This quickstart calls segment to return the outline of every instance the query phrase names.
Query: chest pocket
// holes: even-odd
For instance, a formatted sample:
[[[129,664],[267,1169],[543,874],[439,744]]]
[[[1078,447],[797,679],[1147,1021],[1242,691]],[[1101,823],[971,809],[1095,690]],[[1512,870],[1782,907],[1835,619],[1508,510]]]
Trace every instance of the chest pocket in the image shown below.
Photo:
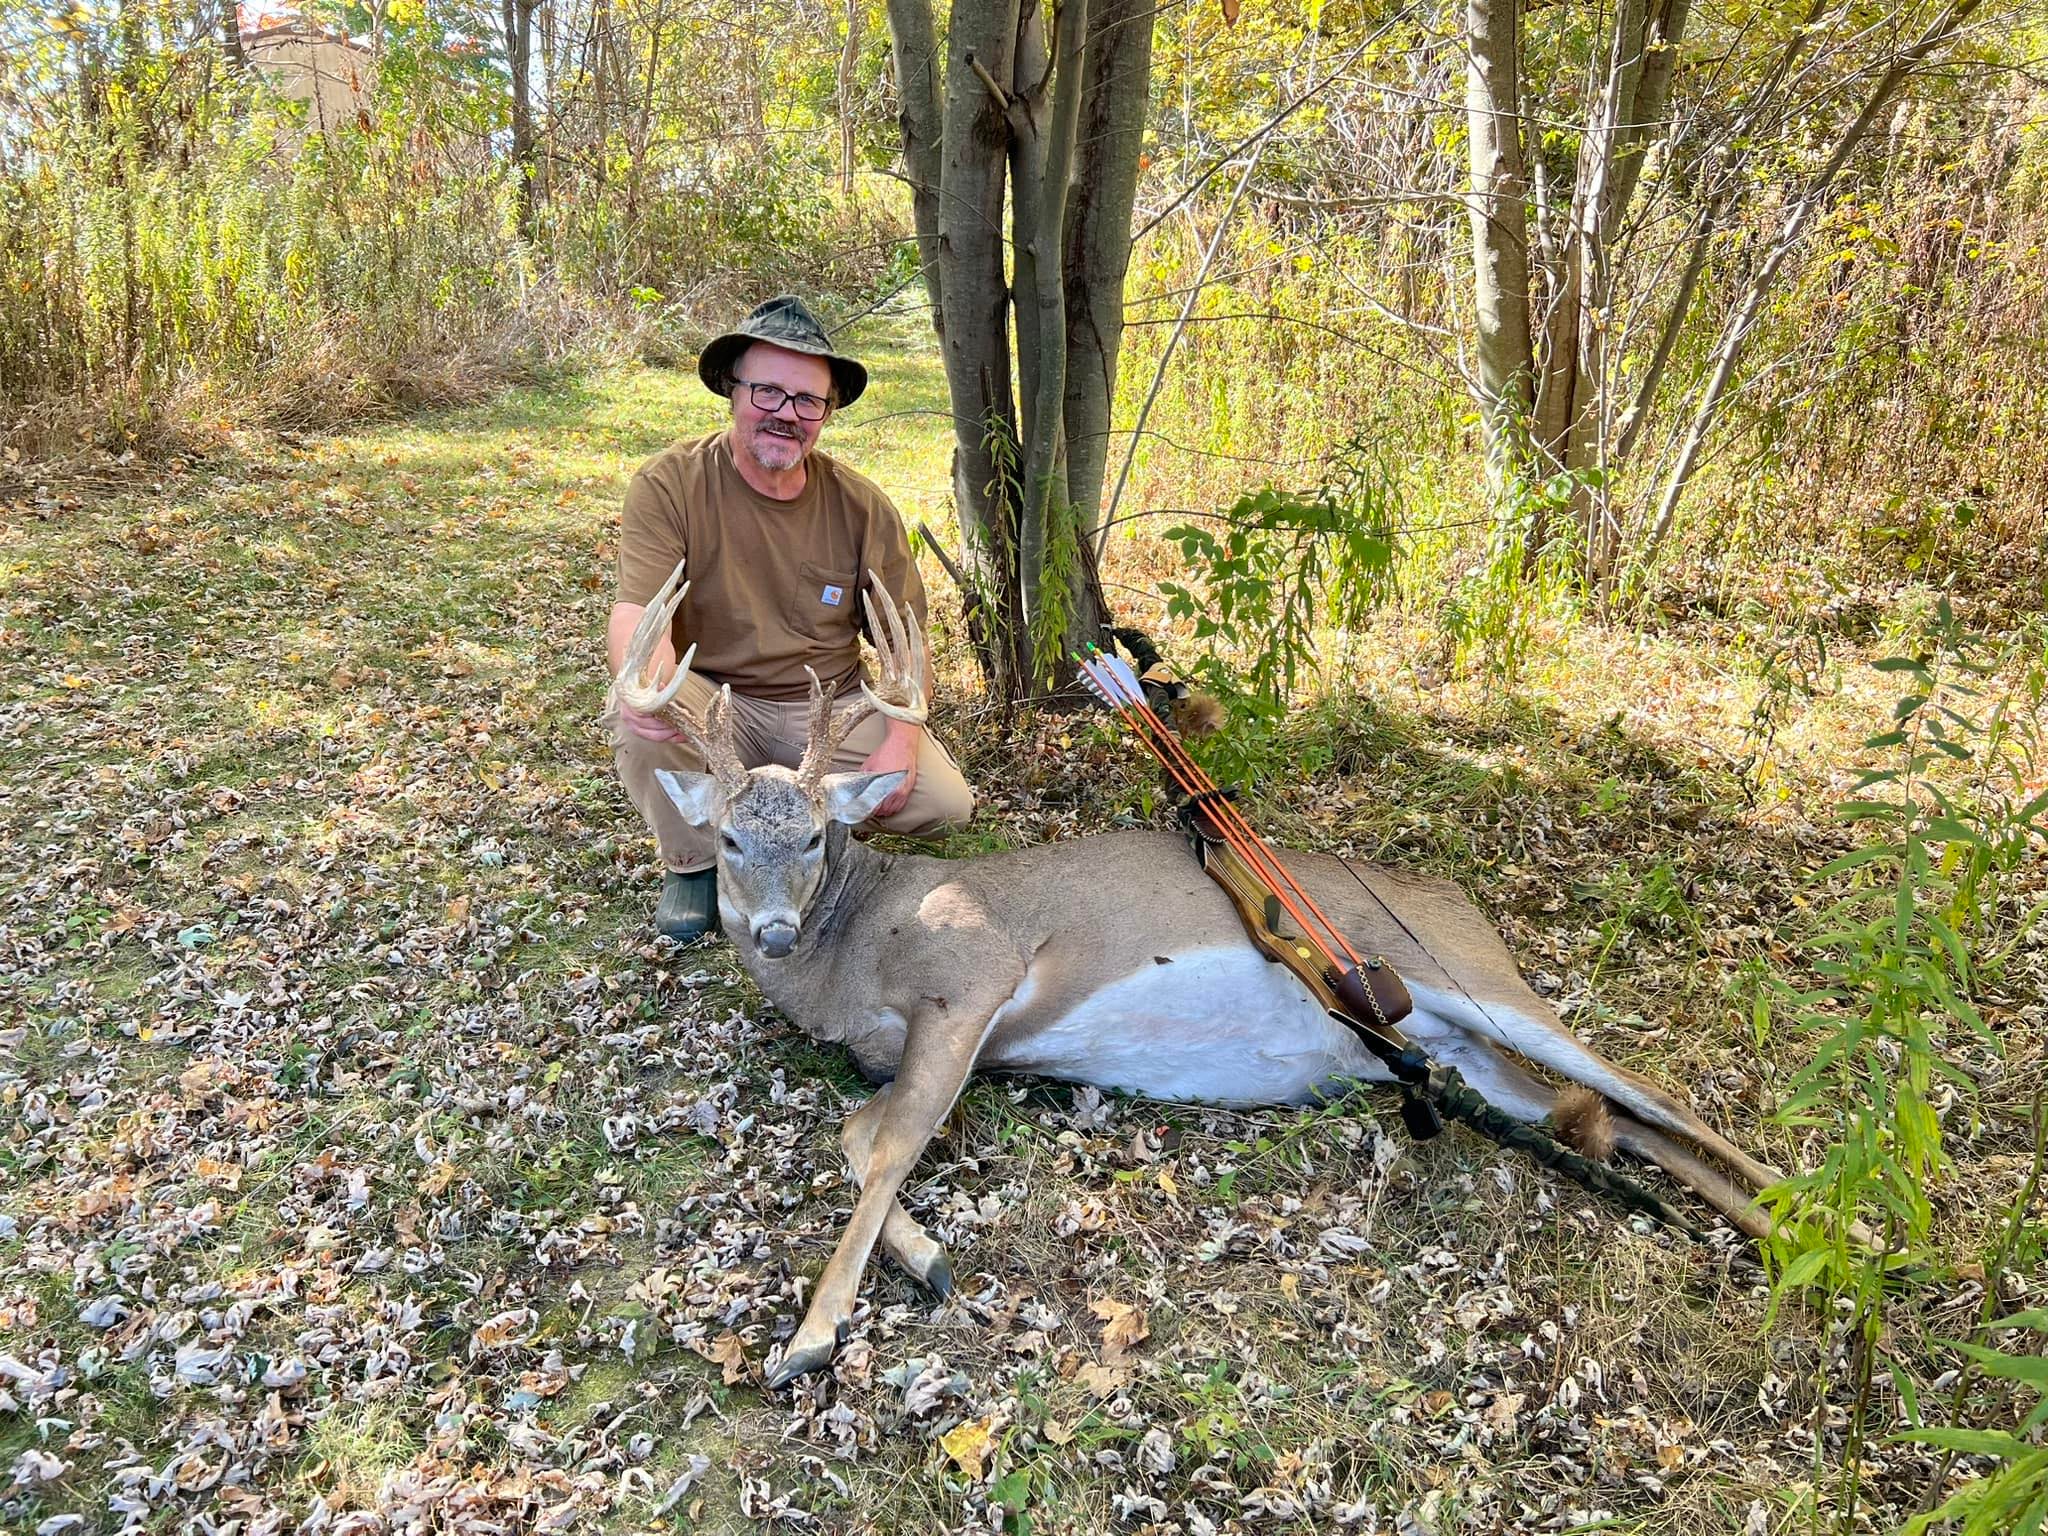
[[[797,634],[826,643],[843,643],[853,635],[859,623],[859,598],[854,571],[838,572],[810,562],[800,564],[797,590],[793,595],[789,617],[791,627]]]

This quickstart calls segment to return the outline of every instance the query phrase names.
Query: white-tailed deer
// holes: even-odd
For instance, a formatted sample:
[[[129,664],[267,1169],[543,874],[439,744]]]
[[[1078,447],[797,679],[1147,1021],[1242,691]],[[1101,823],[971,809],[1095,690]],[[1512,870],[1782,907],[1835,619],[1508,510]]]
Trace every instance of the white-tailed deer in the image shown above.
[[[813,1038],[846,1044],[864,1075],[883,1086],[845,1122],[841,1142],[860,1190],[853,1215],[770,1382],[776,1386],[828,1362],[845,1330],[874,1244],[940,1293],[952,1284],[945,1252],[902,1208],[896,1193],[974,1069],[1025,1072],[1158,1098],[1241,1106],[1308,1103],[1355,1080],[1388,1082],[1388,1071],[1285,970],[1258,953],[1228,899],[1174,834],[1134,830],[968,860],[883,854],[850,837],[901,776],[823,772],[837,741],[872,710],[923,718],[923,635],[883,594],[866,608],[880,663],[879,686],[835,716],[830,692],[813,686],[809,747],[798,769],[741,767],[726,733],[724,694],[699,719],[675,703],[692,656],[665,682],[645,674],[647,659],[680,602],[681,566],[644,615],[615,685],[621,703],[669,719],[707,762],[709,773],[661,775],[685,818],[718,828],[717,891],[722,924],[766,998]],[[1287,868],[1362,952],[1384,955],[1406,981],[1416,1003],[1402,1030],[1506,1114],[1531,1123],[1557,1114],[1563,1094],[1527,1068],[1530,1062],[1579,1085],[1606,1116],[1567,1105],[1572,1118],[1607,1123],[1614,1144],[1663,1169],[1752,1234],[1765,1222],[1748,1197],[1780,1175],[1741,1152],[1674,1095],[1588,1050],[1522,979],[1497,931],[1454,884],[1439,878],[1291,852]]]

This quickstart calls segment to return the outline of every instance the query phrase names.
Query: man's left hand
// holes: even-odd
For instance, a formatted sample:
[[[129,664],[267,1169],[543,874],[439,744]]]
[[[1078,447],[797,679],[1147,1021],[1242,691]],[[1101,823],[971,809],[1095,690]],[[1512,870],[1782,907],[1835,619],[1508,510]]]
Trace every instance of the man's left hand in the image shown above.
[[[878,822],[896,814],[907,804],[915,785],[917,773],[917,750],[922,733],[921,728],[892,720],[889,731],[882,743],[859,765],[859,771],[869,773],[905,772],[905,778],[875,810],[871,819]]]

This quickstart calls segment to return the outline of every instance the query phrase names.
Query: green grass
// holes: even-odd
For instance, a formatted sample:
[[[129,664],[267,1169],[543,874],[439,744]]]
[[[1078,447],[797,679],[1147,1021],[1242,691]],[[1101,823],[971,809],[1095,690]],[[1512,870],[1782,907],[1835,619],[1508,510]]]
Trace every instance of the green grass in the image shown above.
[[[919,1217],[948,1231],[962,1293],[945,1308],[878,1263],[840,1377],[813,1399],[731,1384],[690,1346],[736,1334],[755,1369],[792,1325],[852,1202],[836,1148],[842,1109],[869,1092],[846,1056],[773,1018],[722,945],[673,951],[647,932],[657,873],[595,728],[618,494],[641,458],[715,424],[717,405],[688,373],[635,368],[247,457],[40,516],[0,507],[0,1032],[0,1202],[24,1234],[0,1247],[0,1310],[37,1309],[0,1347],[79,1357],[104,1339],[77,1311],[117,1287],[158,1316],[252,1301],[237,1358],[308,1362],[276,1445],[246,1453],[244,1485],[287,1518],[377,1504],[393,1474],[468,1478],[486,1490],[600,1461],[602,1436],[652,1435],[651,1496],[607,1461],[579,1522],[631,1531],[696,1452],[713,1464],[664,1529],[742,1530],[742,1477],[794,1496],[831,1528],[896,1532],[958,1526],[1006,1476],[1039,1533],[1119,1529],[1111,1501],[1127,1483],[1225,1527],[1259,1489],[1327,1489],[1314,1513],[1256,1529],[1327,1529],[1335,1505],[1366,1500],[1384,1528],[1431,1496],[1443,1530],[1571,1520],[1596,1508],[1645,1533],[1718,1528],[1801,1473],[1783,1426],[1812,1422],[1819,1331],[1795,1318],[1766,1340],[1751,1270],[1620,1228],[1526,1168],[1458,1135],[1380,1155],[1392,1105],[1374,1094],[1322,1113],[1236,1114],[1112,1099],[1093,1122],[1058,1085],[979,1081],[905,1193]],[[1790,1160],[1801,1144],[1761,1119],[1791,1047],[1749,1042],[1741,977],[1777,956],[1826,833],[1802,813],[1873,703],[1851,686],[1785,723],[1793,801],[1750,809],[1731,771],[1749,706],[1712,635],[1628,636],[1582,624],[1548,635],[1516,697],[1469,678],[1426,689],[1411,664],[1434,640],[1413,614],[1348,645],[1359,678],[1286,725],[1250,798],[1279,838],[1445,872],[1476,893],[1531,972],[1589,995],[1574,1025],[1621,1061],[1704,1094],[1744,1140]],[[968,858],[1157,811],[1150,774],[1117,735],[1070,716],[1026,716],[1009,738],[968,717],[958,687],[943,704],[986,808],[941,851]],[[98,1435],[54,1490],[0,1496],[6,1529],[74,1511],[103,1524],[121,1441],[158,1468],[214,1418],[248,1438],[267,1392],[168,1383],[176,1349],[160,1343],[87,1385],[62,1432],[0,1415],[1,1466],[44,1433]],[[829,428],[828,444],[948,537],[945,392],[928,345],[877,350],[871,395]],[[1120,1395],[1095,1394],[1103,1297],[1144,1304],[1152,1327]],[[912,1418],[889,1370],[942,1355],[969,1389]],[[958,1423],[1009,1418],[978,1488],[934,1442]],[[1650,1433],[1737,1451],[1659,1483]],[[1628,1387],[1534,1418],[1589,1358]],[[1132,1463],[1150,1425],[1176,1447],[1177,1471],[1148,1482]],[[530,1407],[506,1408],[553,1352],[575,1379]],[[529,1341],[472,1347],[492,1318],[531,1310]],[[1512,1425],[1464,1422],[1509,1390],[1528,1399]],[[1971,1175],[1994,1193],[2011,1175],[1988,1147]],[[66,1105],[62,1124],[10,1123],[29,1102]],[[158,1523],[226,1512],[192,1493]],[[407,1353],[388,1381],[366,1375],[385,1343]],[[491,1504],[514,1527],[542,1506]],[[846,1481],[821,1494],[808,1460]]]

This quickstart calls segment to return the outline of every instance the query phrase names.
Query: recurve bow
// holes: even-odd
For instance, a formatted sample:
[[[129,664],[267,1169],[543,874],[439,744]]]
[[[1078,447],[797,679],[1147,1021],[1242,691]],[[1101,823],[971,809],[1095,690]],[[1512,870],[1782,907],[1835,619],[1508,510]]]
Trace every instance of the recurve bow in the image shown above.
[[[1299,884],[1155,710],[1140,677],[1119,658],[1092,646],[1077,660],[1084,685],[1113,711],[1160,763],[1183,796],[1181,815],[1201,864],[1229,898],[1255,948],[1293,973],[1329,1014],[1358,1037],[1402,1087],[1402,1121],[1418,1140],[1436,1134],[1445,1118],[1458,1121],[1501,1145],[1519,1150],[1589,1190],[1698,1238],[1700,1229],[1656,1194],[1628,1177],[1563,1145],[1540,1126],[1516,1120],[1470,1089],[1455,1066],[1435,1061],[1396,1027],[1414,1006],[1405,985],[1382,956],[1362,957]],[[1429,953],[1417,935],[1361,880],[1360,884],[1423,953]]]

